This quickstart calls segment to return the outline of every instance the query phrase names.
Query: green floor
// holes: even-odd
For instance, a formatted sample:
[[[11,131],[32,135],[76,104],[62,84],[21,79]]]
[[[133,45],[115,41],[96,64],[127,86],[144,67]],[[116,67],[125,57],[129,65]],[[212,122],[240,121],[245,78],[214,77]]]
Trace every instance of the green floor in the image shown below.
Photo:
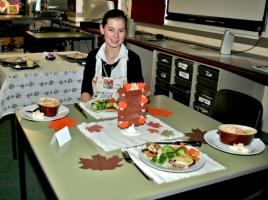
[[[18,167],[18,160],[13,160],[12,155],[11,142],[10,117],[5,117],[0,120],[0,200],[20,200],[19,180]],[[27,181],[28,181],[26,185],[27,189],[27,198],[30,200],[41,200],[46,199],[36,175],[30,163],[28,158],[26,156],[26,171]]]

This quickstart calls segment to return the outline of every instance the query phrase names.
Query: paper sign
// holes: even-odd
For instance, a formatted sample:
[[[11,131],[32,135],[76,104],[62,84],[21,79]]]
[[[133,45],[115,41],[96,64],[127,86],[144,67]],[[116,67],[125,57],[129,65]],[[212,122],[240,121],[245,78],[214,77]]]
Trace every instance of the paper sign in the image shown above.
[[[51,141],[51,144],[55,142],[56,141],[58,141],[59,147],[63,146],[66,143],[70,140],[71,140],[71,138],[68,127],[67,126],[63,128],[54,134]]]

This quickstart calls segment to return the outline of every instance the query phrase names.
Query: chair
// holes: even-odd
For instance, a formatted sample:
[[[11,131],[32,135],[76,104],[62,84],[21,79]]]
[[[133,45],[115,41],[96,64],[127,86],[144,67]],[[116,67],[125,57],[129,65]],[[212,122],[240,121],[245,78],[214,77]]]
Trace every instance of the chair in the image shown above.
[[[228,123],[244,125],[256,128],[260,134],[261,129],[262,121],[263,108],[261,103],[256,99],[252,97],[242,93],[236,91],[225,89],[220,89],[216,94],[213,100],[210,108],[208,114],[211,117],[223,123]]]

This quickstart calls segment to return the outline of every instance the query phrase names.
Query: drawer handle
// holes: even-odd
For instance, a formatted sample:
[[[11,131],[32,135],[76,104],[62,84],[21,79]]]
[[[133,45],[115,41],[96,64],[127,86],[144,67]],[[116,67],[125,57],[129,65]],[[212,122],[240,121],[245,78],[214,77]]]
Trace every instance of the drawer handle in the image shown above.
[[[205,75],[209,77],[212,77],[213,75],[211,72],[207,71],[205,71]]]
[[[162,78],[166,78],[168,76],[166,74],[162,72],[160,75]]]

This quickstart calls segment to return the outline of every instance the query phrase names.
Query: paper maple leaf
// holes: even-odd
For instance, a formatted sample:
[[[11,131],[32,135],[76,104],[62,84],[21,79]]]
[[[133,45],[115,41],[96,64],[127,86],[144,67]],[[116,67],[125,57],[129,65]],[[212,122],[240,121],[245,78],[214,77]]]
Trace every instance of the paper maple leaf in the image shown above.
[[[161,132],[162,137],[163,136],[168,136],[166,137],[173,136],[174,135],[173,131],[167,130],[165,130]]]
[[[52,121],[49,123],[48,127],[54,129],[56,131],[60,130],[66,126],[71,127],[75,127],[76,125],[76,119],[70,118],[65,118],[67,117],[59,119],[58,120]]]
[[[150,128],[147,130],[151,133],[159,133],[159,131],[155,129]]]
[[[114,156],[110,158],[104,157],[106,156],[102,156],[98,154],[92,156],[92,159],[82,158],[80,158],[80,162],[79,163],[83,165],[79,167],[83,169],[101,170],[108,170],[113,169],[117,167],[121,167],[123,165],[118,163],[124,159],[122,158],[117,157],[119,156]]]
[[[102,128],[103,130],[103,127],[99,125],[96,124],[88,127],[86,127],[86,131],[87,130],[90,132],[100,132],[101,130]]]
[[[152,127],[155,128],[160,128],[161,127],[160,123],[150,122],[148,123],[147,124],[147,125]]]
[[[201,141],[204,145],[205,144],[207,143],[204,138],[204,135],[206,131],[204,131],[204,132],[197,128],[198,129],[192,129],[192,132],[188,133],[184,133],[186,134],[184,135],[189,137],[189,140],[197,141]]]

